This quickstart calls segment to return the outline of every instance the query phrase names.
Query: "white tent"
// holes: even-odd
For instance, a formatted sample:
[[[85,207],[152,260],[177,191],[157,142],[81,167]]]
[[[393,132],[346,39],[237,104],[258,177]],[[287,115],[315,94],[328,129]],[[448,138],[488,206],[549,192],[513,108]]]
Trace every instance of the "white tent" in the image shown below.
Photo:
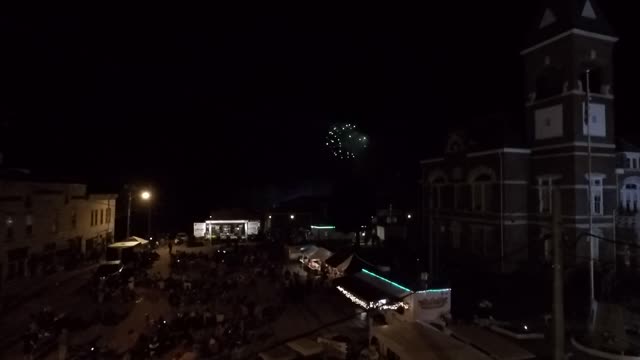
[[[284,346],[280,346],[273,349],[267,351],[261,352],[258,355],[260,359],[265,360],[295,360],[297,357],[297,353],[288,347]]]
[[[392,325],[387,325],[377,326],[372,328],[372,334],[379,342],[381,353],[386,354],[388,350],[394,353],[404,360],[420,360],[424,359],[443,360],[490,360],[491,358],[470,346],[463,343],[439,331],[416,322],[398,322]]]
[[[312,340],[307,338],[301,338],[293,341],[287,342],[287,346],[288,346],[295,351],[300,354],[304,357],[309,357],[314,355],[321,354],[324,350],[323,346]]]
[[[334,254],[330,251],[324,248],[320,247],[315,247],[315,250],[307,255],[306,256],[310,259],[317,259],[323,262],[331,256]]]

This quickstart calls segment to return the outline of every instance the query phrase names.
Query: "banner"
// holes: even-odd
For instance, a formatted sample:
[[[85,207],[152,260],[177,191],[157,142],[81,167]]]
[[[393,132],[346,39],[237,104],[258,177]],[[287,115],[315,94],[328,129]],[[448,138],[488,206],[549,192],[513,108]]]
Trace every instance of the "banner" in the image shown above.
[[[194,233],[193,233],[195,238],[200,238],[205,236],[206,228],[206,223],[194,223]]]
[[[451,289],[430,289],[430,290],[418,292],[413,295],[415,300],[416,319],[430,321],[435,320],[451,312]]]

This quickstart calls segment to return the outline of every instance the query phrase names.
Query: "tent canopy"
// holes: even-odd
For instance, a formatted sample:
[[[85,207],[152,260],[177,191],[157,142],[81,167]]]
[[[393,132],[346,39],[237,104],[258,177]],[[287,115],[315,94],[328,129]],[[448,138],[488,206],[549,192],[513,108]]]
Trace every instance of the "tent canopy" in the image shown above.
[[[387,325],[377,326],[372,328],[373,336],[375,337],[389,349],[398,355],[402,359],[411,360],[415,359],[454,360],[489,360],[490,358],[477,350],[463,343],[456,340],[452,337],[416,322],[398,322],[392,325]]]
[[[305,357],[313,356],[314,355],[321,354],[324,350],[323,346],[312,340],[307,338],[301,338],[293,341],[287,342],[287,346],[288,346],[295,351]]]
[[[333,255],[333,253],[325,248],[320,247],[316,247],[315,251],[307,255],[306,256],[311,259],[318,259],[324,262],[326,260]]]

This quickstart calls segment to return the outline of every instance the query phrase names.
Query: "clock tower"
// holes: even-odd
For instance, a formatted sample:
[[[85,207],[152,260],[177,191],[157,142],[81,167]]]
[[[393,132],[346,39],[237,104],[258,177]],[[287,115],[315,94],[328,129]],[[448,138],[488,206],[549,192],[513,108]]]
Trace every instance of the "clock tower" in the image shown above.
[[[548,233],[552,201],[551,191],[558,187],[561,191],[564,233],[580,240],[582,234],[589,231],[589,215],[592,215],[592,232],[606,236],[613,228],[612,217],[616,202],[614,117],[613,106],[614,95],[612,54],[616,39],[596,0],[550,0],[540,11],[528,38],[526,48],[521,52],[525,65],[525,97],[527,137],[531,152],[531,171],[530,222],[532,235]],[[583,236],[576,249],[577,260],[589,252],[588,243]],[[589,119],[586,119],[585,105],[589,103]],[[591,197],[588,190],[589,180],[592,186]],[[587,85],[591,100],[587,103]]]

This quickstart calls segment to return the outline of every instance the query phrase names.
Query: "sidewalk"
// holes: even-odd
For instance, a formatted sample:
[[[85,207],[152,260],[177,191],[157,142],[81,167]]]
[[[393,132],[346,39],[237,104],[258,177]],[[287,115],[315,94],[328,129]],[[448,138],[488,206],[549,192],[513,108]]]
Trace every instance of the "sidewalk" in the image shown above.
[[[100,264],[96,263],[80,267],[80,268],[69,271],[61,271],[51,275],[45,276],[41,276],[34,278],[27,278],[17,279],[8,283],[4,284],[0,293],[0,320],[8,313],[15,310],[25,303],[42,293],[49,287],[56,287],[74,278],[80,274],[90,271],[96,268]]]

